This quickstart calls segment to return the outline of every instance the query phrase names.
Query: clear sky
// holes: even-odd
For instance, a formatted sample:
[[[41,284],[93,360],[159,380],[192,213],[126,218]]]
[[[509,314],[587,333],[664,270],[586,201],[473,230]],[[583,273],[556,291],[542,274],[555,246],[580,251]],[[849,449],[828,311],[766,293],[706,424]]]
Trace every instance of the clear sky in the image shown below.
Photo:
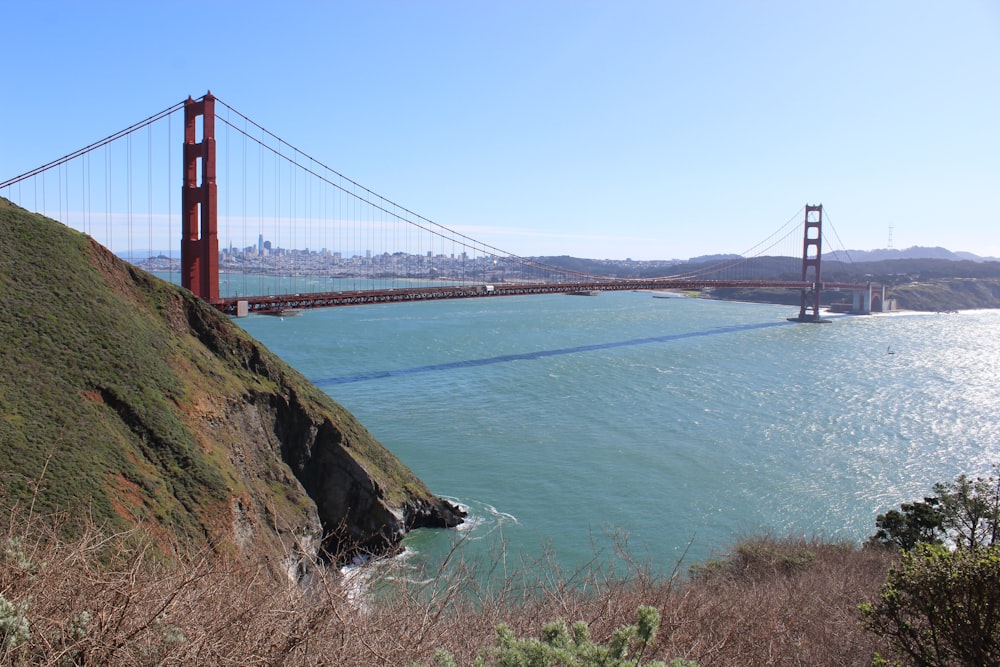
[[[892,247],[939,246],[1000,258],[1000,3],[995,0],[703,0],[689,2],[622,0],[376,0],[341,2],[212,1],[90,2],[4,2],[0,57],[0,180],[20,174],[207,90],[292,144],[376,192],[432,220],[521,255],[565,254],[601,258],[667,259],[746,250],[783,225],[806,203],[822,203],[845,247],[869,249]]]

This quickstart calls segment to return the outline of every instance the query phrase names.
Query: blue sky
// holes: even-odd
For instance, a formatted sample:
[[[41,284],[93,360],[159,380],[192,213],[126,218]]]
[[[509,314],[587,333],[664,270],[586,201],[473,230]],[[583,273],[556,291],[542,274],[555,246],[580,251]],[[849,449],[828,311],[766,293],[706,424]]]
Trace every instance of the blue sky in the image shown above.
[[[325,164],[413,211],[492,245],[524,255],[567,254],[590,257],[661,259],[746,250],[783,225],[806,203],[822,203],[845,247],[867,249],[892,247],[939,246],[1000,257],[1000,4],[994,0],[916,1],[565,1],[171,2],[39,2],[5,3],[0,116],[0,180],[20,174],[206,90]]]

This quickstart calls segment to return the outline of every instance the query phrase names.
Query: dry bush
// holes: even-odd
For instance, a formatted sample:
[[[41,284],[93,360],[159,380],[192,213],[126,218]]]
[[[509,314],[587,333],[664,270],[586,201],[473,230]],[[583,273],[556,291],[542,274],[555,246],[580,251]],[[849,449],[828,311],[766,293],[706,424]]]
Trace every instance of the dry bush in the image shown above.
[[[741,541],[725,559],[696,569],[691,582],[683,587],[664,614],[661,632],[666,652],[697,660],[702,665],[868,665],[876,652],[887,653],[887,645],[862,629],[858,605],[875,597],[895,556],[891,551],[803,539],[778,540],[766,537]]]
[[[655,575],[636,563],[624,575],[596,561],[574,572],[564,572],[548,556],[510,566],[503,553],[474,563],[462,560],[460,542],[437,572],[414,573],[385,562],[374,562],[359,573],[366,580],[361,593],[352,579],[319,567],[298,585],[281,579],[251,559],[204,554],[161,556],[137,531],[106,534],[92,526],[71,539],[61,538],[55,529],[29,529],[14,516],[0,536],[0,595],[30,623],[25,641],[3,641],[0,665],[432,665],[435,650],[448,649],[463,666],[495,641],[497,624],[505,623],[519,636],[537,636],[543,623],[559,619],[587,622],[595,642],[606,642],[616,627],[633,622],[639,605],[655,606],[663,618],[657,643],[644,659],[688,658],[702,665],[867,665],[876,651],[886,652],[880,640],[862,631],[857,605],[872,598],[884,581],[890,558],[886,552],[806,541],[744,540],[727,556],[684,580]]]

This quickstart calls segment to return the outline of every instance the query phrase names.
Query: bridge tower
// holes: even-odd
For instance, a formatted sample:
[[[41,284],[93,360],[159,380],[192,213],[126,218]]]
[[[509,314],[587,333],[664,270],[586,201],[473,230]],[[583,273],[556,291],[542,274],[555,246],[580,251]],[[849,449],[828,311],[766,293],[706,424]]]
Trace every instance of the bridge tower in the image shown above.
[[[822,220],[823,209],[822,204],[814,206],[807,204],[805,208],[803,251],[801,281],[811,283],[811,288],[802,288],[800,299],[800,311],[797,318],[789,318],[801,322],[826,322],[819,316],[821,289],[822,285],[821,272]]]
[[[219,304],[219,257],[217,231],[217,202],[215,120],[215,99],[209,91],[199,102],[189,97],[184,103],[184,142],[183,151],[184,177],[181,202],[182,210],[181,273],[182,285],[209,303]],[[197,141],[198,118],[201,117],[202,139]]]

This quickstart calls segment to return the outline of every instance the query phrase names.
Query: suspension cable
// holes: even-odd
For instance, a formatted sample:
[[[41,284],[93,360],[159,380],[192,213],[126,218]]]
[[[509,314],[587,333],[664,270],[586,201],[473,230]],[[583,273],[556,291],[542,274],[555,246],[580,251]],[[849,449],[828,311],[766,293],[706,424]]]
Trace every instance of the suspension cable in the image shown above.
[[[741,254],[739,259],[727,259],[697,270],[685,273],[667,276],[671,278],[680,279],[687,279],[702,276],[713,273],[718,273],[736,266],[746,261],[750,257],[757,256],[785,241],[798,227],[790,227],[800,216],[804,208],[803,206],[781,227],[767,238]],[[772,242],[765,248],[761,249],[764,244]],[[771,242],[776,237],[779,238]]]
[[[148,125],[152,124],[173,113],[184,105],[183,101],[107,137],[66,155],[60,158],[0,183],[0,190],[44,172],[54,167],[61,165],[95,149],[105,146]]]
[[[408,215],[426,224],[407,219],[408,223],[441,238],[462,238],[474,245],[479,245],[491,255],[510,257],[523,264],[528,264],[580,278],[607,280],[608,276],[599,276],[565,269],[529,259],[476,240],[458,231],[424,217],[373,191],[293,146],[226,103],[216,97],[216,102],[230,109],[236,114],[275,140],[279,144],[276,149],[260,139],[249,137],[264,148],[331,186],[340,190],[375,208],[400,217],[386,209],[385,205],[391,205]],[[336,183],[309,167],[283,153],[281,149],[282,144],[323,169],[364,192],[367,196],[359,195],[356,190],[352,192],[342,185]],[[380,200],[386,204],[378,204],[374,199]],[[223,122],[228,124],[227,119],[217,118]],[[240,128],[233,126],[236,131],[241,132]]]
[[[834,235],[840,245],[839,249],[835,248],[831,249],[833,253],[839,253],[841,252],[846,256],[849,263],[853,264],[854,261],[846,247],[840,238],[825,207],[824,208],[824,214],[825,222],[828,224]]]

